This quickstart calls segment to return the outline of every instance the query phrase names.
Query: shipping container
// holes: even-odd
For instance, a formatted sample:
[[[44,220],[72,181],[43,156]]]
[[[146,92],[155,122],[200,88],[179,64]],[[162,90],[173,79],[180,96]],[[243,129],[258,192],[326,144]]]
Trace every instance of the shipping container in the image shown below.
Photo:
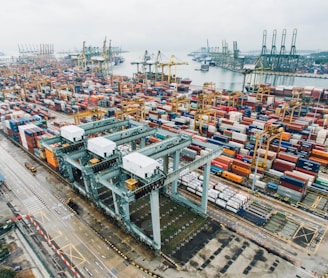
[[[266,218],[264,218],[250,211],[244,209],[240,209],[242,210],[239,210],[238,215],[239,215],[249,221],[259,226],[263,226],[265,224],[266,220]]]
[[[277,190],[278,188],[278,184],[272,182],[268,182],[267,185],[268,188],[273,190]]]
[[[233,173],[227,172],[229,171],[224,171],[221,176],[231,181],[241,184],[243,181],[243,177],[235,174]]]
[[[300,168],[316,173],[318,173],[320,169],[320,163],[309,160],[302,158],[301,158],[297,161],[296,166],[296,167]]]

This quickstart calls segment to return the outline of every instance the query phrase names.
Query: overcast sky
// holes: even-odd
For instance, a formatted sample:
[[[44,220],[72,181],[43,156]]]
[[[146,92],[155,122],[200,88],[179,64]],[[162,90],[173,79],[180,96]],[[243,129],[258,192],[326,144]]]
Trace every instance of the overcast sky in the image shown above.
[[[7,53],[18,52],[18,44],[27,45],[54,44],[55,51],[81,49],[84,40],[86,45],[102,47],[105,36],[112,41],[112,45],[121,46],[124,50],[135,51],[154,50],[188,52],[198,49],[202,46],[206,46],[208,40],[210,47],[221,47],[224,39],[228,44],[228,48],[232,49],[233,41],[237,41],[240,51],[260,50],[262,45],[263,30],[267,30],[267,46],[270,50],[273,29],[277,29],[277,49],[280,49],[282,32],[286,28],[286,50],[290,50],[293,30],[297,28],[296,50],[328,50],[328,0],[322,0],[206,0],[201,1],[185,0],[114,0],[15,0],[2,2],[0,12],[1,39],[0,51]]]

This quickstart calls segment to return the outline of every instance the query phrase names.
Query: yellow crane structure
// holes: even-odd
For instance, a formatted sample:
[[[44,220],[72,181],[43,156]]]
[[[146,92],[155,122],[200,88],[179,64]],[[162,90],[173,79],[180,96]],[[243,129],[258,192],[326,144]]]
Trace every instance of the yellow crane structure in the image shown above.
[[[182,96],[173,96],[175,97],[171,99],[171,103],[172,109],[171,111],[176,113],[177,112],[179,107],[181,107],[181,104],[184,107],[186,107],[188,112],[190,111],[190,98],[188,98],[184,95],[180,95]]]
[[[202,129],[203,127],[203,122],[209,123],[213,123],[214,127],[216,124],[216,110],[206,109],[198,109],[195,111],[194,118],[194,130],[199,132],[200,135],[204,134],[203,133]]]
[[[287,117],[285,116],[288,116],[288,122],[291,123],[293,119],[296,109],[298,109],[298,117],[300,116],[302,105],[302,101],[304,90],[301,88],[294,88],[292,92],[292,96],[290,100],[285,102],[282,108],[280,109],[276,109],[276,113],[277,115],[281,115],[283,123]]]
[[[20,99],[21,97],[21,90],[20,88],[18,89],[2,89],[0,92],[2,96],[3,100],[7,99],[6,98],[6,95],[12,93],[18,93]]]
[[[176,84],[176,67],[179,65],[188,65],[188,62],[178,62],[177,57],[176,59],[175,55],[171,55],[171,56],[168,62],[166,63],[160,63],[156,66],[161,67],[162,71],[162,81],[165,81],[164,74],[164,68],[167,67],[168,69],[167,73],[168,79],[168,83],[171,83],[171,79],[173,79]],[[174,67],[174,72],[172,76],[172,73],[172,67]]]
[[[256,99],[261,101],[259,102],[263,104],[263,100],[266,100],[270,94],[271,92],[269,87],[261,87],[257,90],[256,95]]]
[[[41,82],[36,81],[32,81],[28,83],[24,83],[22,87],[23,88],[21,96],[22,101],[23,100],[25,100],[29,94],[31,90],[36,90],[37,92],[41,92],[42,90],[40,83]]]
[[[137,100],[123,101],[121,103],[121,109],[115,111],[115,115],[116,119],[121,119],[122,121],[125,117],[130,115],[135,117],[137,121],[138,120],[144,120],[146,112],[145,107],[145,103],[144,99],[135,99]]]
[[[39,83],[42,91],[42,87],[47,86],[49,86],[51,90],[53,87],[53,83],[51,79],[47,78],[39,81]]]
[[[281,127],[274,125],[270,125],[262,132],[256,134],[255,137],[255,143],[254,152],[252,160],[252,166],[256,165],[256,159],[259,145],[261,140],[265,145],[264,149],[265,151],[262,165],[259,165],[266,169],[266,167],[267,160],[270,144],[274,139],[278,138],[279,140],[277,152],[277,154],[280,150],[281,145],[282,137],[284,131],[283,127]]]
[[[129,89],[129,92],[135,92],[135,84],[134,84],[131,82],[118,82],[118,91],[121,96],[124,91],[124,90]]]
[[[228,99],[228,107],[235,107],[239,105],[241,105],[242,106],[244,102],[244,93],[236,91],[229,94]]]
[[[62,84],[55,87],[57,97],[59,98],[64,97],[66,99],[76,100],[75,89],[74,85],[72,84]]]
[[[203,83],[203,85],[202,92],[205,93],[212,93],[216,91],[215,86],[216,88],[216,84],[212,82],[207,82]]]
[[[90,117],[90,115],[93,119],[94,120],[99,120],[103,119],[103,115],[107,113],[106,111],[97,108],[87,111],[81,112],[74,114],[74,122],[76,125],[80,125],[82,117],[83,118]]]

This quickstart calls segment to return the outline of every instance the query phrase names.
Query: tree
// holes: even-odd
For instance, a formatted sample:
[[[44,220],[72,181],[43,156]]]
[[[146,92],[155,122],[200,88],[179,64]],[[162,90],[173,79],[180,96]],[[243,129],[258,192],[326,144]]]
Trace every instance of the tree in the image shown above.
[[[0,268],[0,278],[14,278],[16,274],[16,272],[12,269],[7,267],[4,267]]]

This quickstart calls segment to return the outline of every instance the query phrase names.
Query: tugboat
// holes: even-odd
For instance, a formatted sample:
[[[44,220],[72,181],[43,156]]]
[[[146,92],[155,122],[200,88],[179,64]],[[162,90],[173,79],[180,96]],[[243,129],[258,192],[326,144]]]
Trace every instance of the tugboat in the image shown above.
[[[209,71],[209,64],[203,63],[201,65],[201,69],[200,70],[204,72]]]

